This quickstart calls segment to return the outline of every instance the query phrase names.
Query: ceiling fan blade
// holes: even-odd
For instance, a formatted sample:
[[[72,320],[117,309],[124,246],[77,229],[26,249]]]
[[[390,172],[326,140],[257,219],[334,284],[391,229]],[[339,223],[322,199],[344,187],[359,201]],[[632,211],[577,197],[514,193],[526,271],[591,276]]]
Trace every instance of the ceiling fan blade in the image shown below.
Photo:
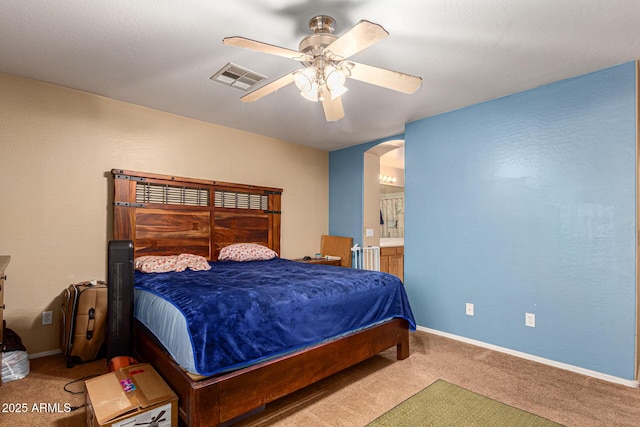
[[[241,37],[227,37],[222,40],[224,45],[240,47],[259,52],[280,56],[302,62],[313,60],[312,56],[299,51],[294,50],[273,45]]]
[[[333,101],[327,89],[323,89],[323,97],[322,104],[325,115],[326,121],[337,121],[343,118],[345,115],[341,99],[341,97],[337,97]]]
[[[326,47],[324,51],[330,58],[337,60],[345,59],[367,48],[390,35],[381,25],[364,20],[362,20],[349,30]]]
[[[421,87],[423,78],[395,71],[385,69],[364,64],[347,61],[347,76],[356,80],[390,89],[408,94],[414,93]]]
[[[241,96],[241,101],[246,102],[253,102],[258,100],[265,96],[270,94],[291,83],[294,81],[294,74],[299,70],[296,70],[275,80],[253,91],[242,97]]]

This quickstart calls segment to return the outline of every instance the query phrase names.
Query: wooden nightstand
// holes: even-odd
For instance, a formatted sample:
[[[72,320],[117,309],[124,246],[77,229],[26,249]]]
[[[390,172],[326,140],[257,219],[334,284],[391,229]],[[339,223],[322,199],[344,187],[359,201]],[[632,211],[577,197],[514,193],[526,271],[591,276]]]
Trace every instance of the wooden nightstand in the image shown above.
[[[328,260],[324,258],[311,258],[307,260],[303,259],[304,258],[300,258],[298,259],[294,259],[294,261],[312,264],[316,264],[331,265],[340,266],[342,261],[338,260]]]

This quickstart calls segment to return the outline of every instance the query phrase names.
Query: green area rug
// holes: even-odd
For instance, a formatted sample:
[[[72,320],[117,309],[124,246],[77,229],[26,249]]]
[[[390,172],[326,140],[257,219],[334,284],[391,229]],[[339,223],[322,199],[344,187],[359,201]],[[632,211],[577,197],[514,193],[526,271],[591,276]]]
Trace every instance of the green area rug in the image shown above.
[[[411,397],[372,422],[367,427],[380,427],[384,426],[395,427],[438,426],[489,426],[493,427],[506,426],[562,426],[546,419],[470,391],[442,380],[439,380]]]

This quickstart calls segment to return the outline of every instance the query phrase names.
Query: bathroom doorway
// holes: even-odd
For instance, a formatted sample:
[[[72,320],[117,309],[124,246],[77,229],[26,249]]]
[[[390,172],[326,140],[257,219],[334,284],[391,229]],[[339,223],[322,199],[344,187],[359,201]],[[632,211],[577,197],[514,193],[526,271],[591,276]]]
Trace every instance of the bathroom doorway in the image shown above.
[[[405,196],[404,185],[404,146],[394,149],[380,156],[380,171],[379,175],[380,193],[380,232],[381,246],[385,239],[392,240],[403,246],[404,234]]]
[[[380,246],[380,270],[395,274],[403,280],[404,260],[404,240],[405,230],[404,223],[405,203],[404,180],[404,140],[391,140],[379,144],[365,152],[364,171],[364,178],[363,241],[365,246]]]

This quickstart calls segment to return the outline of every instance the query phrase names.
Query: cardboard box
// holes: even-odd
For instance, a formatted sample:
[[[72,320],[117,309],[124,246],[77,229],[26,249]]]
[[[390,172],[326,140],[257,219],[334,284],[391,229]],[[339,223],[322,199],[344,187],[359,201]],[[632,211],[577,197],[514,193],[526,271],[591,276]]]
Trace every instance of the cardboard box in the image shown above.
[[[141,363],[129,366],[120,369],[85,381],[86,389],[86,419],[88,427],[129,427],[142,425],[152,427],[178,427],[177,396],[161,378],[150,364]]]

